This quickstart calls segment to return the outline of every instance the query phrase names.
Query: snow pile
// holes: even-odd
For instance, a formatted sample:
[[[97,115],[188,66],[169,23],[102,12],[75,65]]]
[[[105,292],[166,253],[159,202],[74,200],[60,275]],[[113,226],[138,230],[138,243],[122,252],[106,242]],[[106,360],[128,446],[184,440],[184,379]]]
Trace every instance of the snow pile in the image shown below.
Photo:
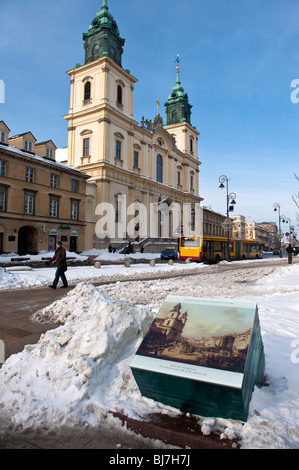
[[[136,350],[138,340],[143,337],[153,320],[153,314],[143,307],[134,306],[112,299],[93,286],[80,284],[67,297],[45,309],[45,316],[57,322],[65,322],[65,324],[44,334],[37,345],[26,346],[22,353],[10,357],[5,363],[0,371],[0,423],[15,429],[31,429],[49,426],[52,429],[63,425],[72,426],[84,426],[99,423],[109,410],[141,415],[150,411],[159,411],[159,405],[141,396],[130,371],[129,363]],[[10,423],[5,419],[9,417]]]
[[[119,412],[134,418],[146,417],[150,413],[161,412],[173,415],[176,410],[142,397],[131,373],[129,365],[141,341],[165,297],[169,294],[210,297],[236,298],[257,302],[266,359],[267,386],[254,390],[247,423],[211,417],[197,417],[205,435],[215,432],[227,439],[240,439],[242,448],[299,449],[299,334],[298,329],[299,307],[299,264],[276,267],[262,267],[257,270],[242,269],[223,272],[209,272],[208,268],[201,270],[202,275],[189,276],[170,279],[153,279],[149,281],[124,282],[103,286],[99,289],[91,285],[81,283],[65,297],[34,315],[35,320],[61,324],[56,330],[49,331],[42,337],[37,345],[27,346],[23,352],[8,359],[0,371],[0,429],[33,429],[46,428],[51,430],[64,425],[69,428],[93,426],[104,420],[109,410]],[[0,278],[9,274],[0,270]],[[114,419],[112,426],[121,426]]]

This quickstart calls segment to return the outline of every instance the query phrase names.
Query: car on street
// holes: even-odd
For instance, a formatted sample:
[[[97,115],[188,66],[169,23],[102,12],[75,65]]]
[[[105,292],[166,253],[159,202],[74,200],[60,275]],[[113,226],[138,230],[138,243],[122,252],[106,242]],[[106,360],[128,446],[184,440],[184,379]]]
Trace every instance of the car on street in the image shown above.
[[[178,259],[178,255],[177,251],[173,248],[165,248],[161,253],[161,259],[168,260],[173,259],[171,260],[176,260]]]

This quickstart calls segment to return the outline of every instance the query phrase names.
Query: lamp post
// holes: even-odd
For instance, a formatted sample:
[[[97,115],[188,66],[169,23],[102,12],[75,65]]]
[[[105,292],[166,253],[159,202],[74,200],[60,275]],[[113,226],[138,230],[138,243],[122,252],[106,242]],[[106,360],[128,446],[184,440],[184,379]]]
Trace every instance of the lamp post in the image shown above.
[[[274,211],[277,212],[278,210],[279,218],[279,230],[278,234],[279,240],[279,254],[280,258],[282,257],[281,248],[281,233],[282,235],[281,228],[281,218],[280,211],[281,207],[279,203],[276,203],[272,206],[274,207]]]
[[[226,216],[227,238],[227,261],[230,261],[230,228],[231,222],[229,216],[229,212],[234,210],[234,207],[233,207],[236,203],[235,198],[236,200],[236,194],[234,193],[229,193],[228,190],[228,186],[229,180],[227,176],[223,175],[219,177],[220,186],[218,187],[223,190],[226,186]]]

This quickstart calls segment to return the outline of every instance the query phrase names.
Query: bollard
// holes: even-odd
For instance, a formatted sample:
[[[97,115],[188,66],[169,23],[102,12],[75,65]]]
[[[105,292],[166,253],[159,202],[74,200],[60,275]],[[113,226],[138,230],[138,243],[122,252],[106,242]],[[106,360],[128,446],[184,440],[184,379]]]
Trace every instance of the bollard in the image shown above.
[[[168,262],[168,265],[173,265],[173,261],[171,258]]]
[[[129,268],[131,263],[130,264],[130,260],[129,259],[125,259],[124,262],[124,266]]]
[[[96,263],[95,261],[94,267],[97,269],[101,269],[101,264],[98,260]]]
[[[189,264],[190,263],[190,259],[188,257],[185,261],[185,264]]]
[[[151,266],[155,266],[155,260],[150,260],[149,265]]]

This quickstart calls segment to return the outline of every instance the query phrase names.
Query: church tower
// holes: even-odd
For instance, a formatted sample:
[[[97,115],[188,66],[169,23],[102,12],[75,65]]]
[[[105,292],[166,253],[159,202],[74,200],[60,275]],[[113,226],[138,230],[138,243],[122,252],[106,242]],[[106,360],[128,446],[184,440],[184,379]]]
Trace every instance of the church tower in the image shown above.
[[[166,109],[167,121],[166,125],[170,125],[187,122],[187,123],[191,124],[191,110],[192,106],[189,104],[188,95],[184,93],[184,89],[181,85],[180,78],[180,70],[179,65],[177,65],[177,76],[176,85],[173,87],[171,95],[168,98],[168,100],[165,104]],[[179,59],[176,60],[179,64]]]
[[[89,27],[88,32],[83,34],[83,39],[85,42],[84,49],[85,47],[85,63],[91,62],[101,57],[107,56],[114,60],[120,67],[122,64],[123,47],[125,43],[125,40],[121,38],[117,24],[108,9],[107,0],[104,0],[101,11],[96,14],[94,19]]]
[[[83,65],[78,64],[71,70],[67,72],[70,78],[70,106],[68,114],[64,117],[68,123],[68,165],[90,175],[88,189],[91,193],[92,204],[87,212],[89,216],[89,238],[95,248],[109,246],[108,240],[117,243],[132,240],[140,240],[172,237],[177,244],[177,235],[181,230],[179,216],[185,203],[197,204],[202,201],[198,193],[198,165],[196,140],[199,133],[190,125],[191,107],[188,102],[188,98],[181,87],[178,69],[177,82],[172,94],[177,93],[178,99],[173,96],[168,101],[169,110],[184,108],[183,115],[179,115],[179,119],[169,119],[165,128],[158,109],[154,122],[142,119],[141,125],[134,120],[133,109],[134,87],[138,80],[122,66],[125,40],[121,36],[117,23],[109,10],[107,0],[102,0],[101,9],[93,18],[87,32],[83,34],[85,55]],[[185,140],[192,140],[192,152],[186,148]],[[101,212],[103,203],[109,205],[109,211]],[[151,209],[160,205],[156,212]],[[167,207],[160,202],[167,201]]]
[[[134,86],[137,81],[128,70],[124,70],[121,65],[122,61],[123,47],[125,40],[121,38],[117,24],[108,9],[107,0],[103,0],[103,4],[100,11],[95,16],[87,32],[83,34],[85,53],[85,61],[84,65],[77,64],[75,68],[68,72],[71,82],[70,105],[69,113],[65,118],[68,122],[69,139],[68,148],[68,164],[88,173],[95,177],[99,176],[99,168],[100,162],[108,162],[114,166],[116,153],[112,150],[117,146],[116,142],[123,142],[127,132],[119,129],[116,122],[122,120],[126,126],[131,126],[134,120],[133,115],[133,98]],[[98,169],[90,166],[96,164]]]
[[[179,65],[180,61],[178,54],[176,62],[177,62],[176,73],[176,83],[172,90],[165,105],[167,118],[165,128],[173,137],[177,146],[184,154],[194,156],[197,160],[198,150],[198,136],[201,134],[191,124],[191,112],[192,106],[189,102],[188,96],[181,84],[180,75],[180,69]]]

